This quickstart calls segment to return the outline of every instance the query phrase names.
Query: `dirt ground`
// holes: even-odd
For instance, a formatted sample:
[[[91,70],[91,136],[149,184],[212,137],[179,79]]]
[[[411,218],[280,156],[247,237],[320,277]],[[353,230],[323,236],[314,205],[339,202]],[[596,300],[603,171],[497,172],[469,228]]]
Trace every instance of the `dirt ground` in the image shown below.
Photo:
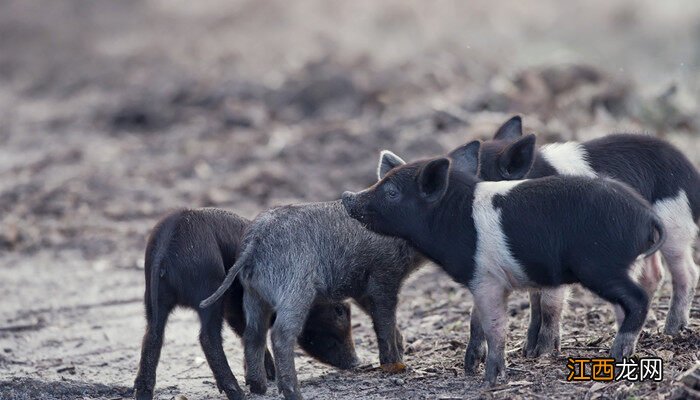
[[[438,154],[476,137],[487,138],[501,122],[516,113],[523,114],[527,131],[537,132],[540,141],[583,140],[618,131],[646,132],[669,139],[700,165],[700,2],[689,0],[673,2],[643,1],[530,2],[308,1],[272,1],[0,0],[0,399],[116,399],[131,396],[143,330],[143,254],[148,230],[167,209],[184,206],[226,206],[247,217],[276,204],[337,199],[342,191],[362,188],[373,180],[378,151],[387,147],[408,159]],[[611,307],[584,290],[575,288],[563,319],[562,356],[529,361],[519,355],[529,313],[525,293],[516,293],[510,300],[509,383],[488,390],[480,377],[464,377],[462,366],[472,297],[432,264],[411,277],[402,292],[398,320],[407,344],[407,374],[389,376],[379,372],[376,343],[369,319],[354,307],[354,337],[363,366],[356,371],[336,371],[299,354],[297,365],[304,395],[310,399],[600,398],[665,398],[680,393],[674,378],[698,362],[700,351],[700,296],[694,297],[691,328],[673,339],[661,333],[670,293],[667,281],[655,299],[637,350],[640,356],[658,356],[666,360],[663,382],[566,383],[566,356],[603,356],[615,335]],[[157,398],[221,399],[197,341],[198,322],[191,311],[172,314],[158,372]],[[237,378],[243,380],[242,351],[239,341],[226,329],[226,350]],[[276,387],[268,395],[252,399],[276,399]]]

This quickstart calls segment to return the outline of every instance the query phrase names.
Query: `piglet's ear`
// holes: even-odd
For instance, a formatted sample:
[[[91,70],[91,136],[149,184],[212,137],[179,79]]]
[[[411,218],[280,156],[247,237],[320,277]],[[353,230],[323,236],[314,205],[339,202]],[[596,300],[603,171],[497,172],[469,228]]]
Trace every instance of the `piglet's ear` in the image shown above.
[[[405,164],[405,161],[396,155],[392,152],[388,150],[382,150],[380,154],[379,165],[378,163],[377,174],[378,180],[380,180],[392,169],[401,165]]]
[[[514,116],[503,124],[497,131],[494,136],[494,140],[514,140],[520,138],[522,135],[522,120],[520,116]]]
[[[499,171],[502,177],[507,180],[516,180],[524,178],[529,172],[534,162],[536,136],[532,134],[530,134],[512,143],[505,148],[498,159],[498,163]]]
[[[421,170],[418,177],[419,192],[427,201],[434,202],[440,200],[447,190],[448,180],[448,175],[450,164],[449,158],[438,158],[427,163]]]
[[[475,140],[459,147],[448,154],[448,156],[452,162],[452,167],[456,170],[477,176],[479,168],[479,154],[481,143],[479,140]]]

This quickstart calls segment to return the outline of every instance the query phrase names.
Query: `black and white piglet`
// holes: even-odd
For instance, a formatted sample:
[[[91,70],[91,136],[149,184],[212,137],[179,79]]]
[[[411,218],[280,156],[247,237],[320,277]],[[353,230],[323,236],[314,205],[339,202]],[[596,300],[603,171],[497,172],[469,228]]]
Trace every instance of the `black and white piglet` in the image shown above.
[[[480,142],[475,141],[464,147],[471,158],[461,158],[459,168],[450,168],[450,159],[438,158],[410,163],[391,169],[381,181],[359,193],[344,192],[342,201],[349,214],[373,231],[405,239],[417,249],[443,267],[455,280],[468,286],[474,297],[475,305],[472,314],[472,335],[485,335],[488,346],[485,377],[491,385],[505,372],[506,302],[509,293],[514,289],[536,287],[555,287],[563,284],[579,282],[605,299],[622,306],[626,315],[611,349],[612,356],[618,358],[632,354],[648,310],[648,296],[628,275],[629,266],[640,256],[649,256],[661,246],[664,236],[663,227],[648,203],[625,185],[609,179],[581,177],[551,177],[534,180],[499,182],[482,182],[466,170],[477,171]],[[483,356],[483,347],[468,349],[465,358],[465,371],[472,372]]]
[[[347,215],[340,201],[328,202],[283,206],[263,212],[254,219],[244,237],[243,251],[236,263],[228,272],[225,282],[202,306],[206,307],[226,290],[239,272],[244,289],[244,305],[246,320],[245,345],[246,380],[253,393],[265,393],[266,387],[263,359],[270,314],[276,311],[276,319],[270,331],[277,370],[277,386],[286,399],[301,399],[294,362],[294,343],[314,302],[338,301],[352,298],[370,315],[377,338],[381,367],[388,372],[404,371],[402,338],[396,323],[396,309],[399,291],[405,278],[424,262],[424,258],[403,240],[382,236],[368,230]]]
[[[182,306],[197,310],[201,321],[200,342],[220,390],[224,391],[229,399],[240,399],[244,396],[229,366],[223,350],[221,331],[224,318],[238,336],[242,336],[245,330],[245,320],[242,307],[243,289],[239,281],[235,280],[223,300],[204,310],[198,308],[199,303],[213,292],[223,282],[226,271],[234,264],[244,233],[250,221],[231,212],[218,209],[176,210],[165,217],[155,226],[148,240],[145,259],[145,274],[146,280],[145,303],[147,322],[138,374],[135,383],[135,395],[139,400],[152,398],[158,362],[167,318],[175,306]],[[309,317],[299,338],[300,345],[307,353],[321,361],[340,368],[350,368],[357,363],[351,332],[350,305],[339,302],[317,303],[309,313]],[[274,364],[269,352],[265,351],[265,367],[269,378],[274,378]]]
[[[693,246],[698,234],[698,221],[700,217],[700,174],[683,153],[666,141],[646,135],[624,134],[615,134],[581,143],[569,142],[546,145],[536,150],[534,135],[523,136],[521,117],[515,116],[499,127],[492,141],[483,142],[481,149],[480,172],[481,179],[492,181],[537,178],[554,175],[607,176],[627,184],[649,201],[665,227],[668,238],[660,252],[665,260],[672,279],[673,295],[665,326],[665,333],[674,335],[688,325],[689,312],[700,272],[693,258]],[[662,276],[659,257],[650,258],[645,270],[641,271],[640,282],[652,296]]]

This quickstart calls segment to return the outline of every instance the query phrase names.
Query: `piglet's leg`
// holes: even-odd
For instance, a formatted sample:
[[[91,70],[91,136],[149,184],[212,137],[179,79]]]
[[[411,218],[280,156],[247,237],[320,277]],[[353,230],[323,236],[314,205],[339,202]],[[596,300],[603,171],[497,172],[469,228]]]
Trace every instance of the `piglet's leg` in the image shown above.
[[[263,300],[248,290],[243,294],[243,304],[246,321],[246,326],[243,334],[246,374],[246,382],[250,387],[250,392],[258,394],[264,394],[267,389],[267,374],[265,365],[267,333],[271,316],[271,310]]]
[[[218,388],[225,393],[229,400],[239,400],[244,398],[244,394],[232,372],[229,365],[224,352],[221,333],[223,321],[223,305],[219,302],[214,305],[206,309],[200,309],[199,313],[201,324],[201,328],[199,337],[201,346],[204,352],[209,365],[214,375]]]
[[[468,345],[466,350],[464,364],[465,373],[469,375],[475,374],[480,363],[484,361],[487,349],[486,342],[486,338],[481,323],[479,311],[475,303],[471,310],[470,331],[470,336]]]
[[[653,298],[664,276],[660,252],[657,252],[647,259],[643,266],[643,268],[636,280],[641,286],[647,294],[650,300]]]
[[[671,305],[666,320],[665,329],[665,333],[671,335],[677,335],[683,328],[688,326],[691,305],[700,273],[693,259],[693,253],[691,245],[680,246],[675,243],[669,243],[668,240],[662,249],[663,255],[667,263],[671,276],[673,291]]]
[[[372,320],[378,343],[381,367],[385,372],[394,373],[404,372],[407,368],[403,362],[403,350],[402,338],[396,325],[397,290],[393,290],[389,288],[382,288],[384,289],[370,290],[370,294],[364,298],[359,302],[364,309],[369,313]]]
[[[686,191],[680,191],[677,198],[668,198],[654,203],[654,210],[662,221],[668,237],[660,249],[670,274],[673,290],[671,304],[666,319],[664,333],[671,335],[677,335],[683,328],[688,326],[691,305],[700,274],[698,267],[693,258],[693,248],[698,236],[698,227],[692,212]]]
[[[499,377],[505,377],[505,350],[507,319],[507,303],[508,291],[501,285],[497,282],[488,280],[475,285],[472,291],[475,303],[478,309],[481,322],[488,346],[488,350],[486,360],[486,369],[485,378],[489,385],[494,385]]]
[[[534,353],[536,348],[542,320],[541,307],[541,294],[540,289],[533,289],[529,291],[530,307],[530,317],[526,340],[522,350],[523,356],[529,356]]]
[[[278,307],[276,311],[276,317],[271,334],[274,354],[277,370],[277,383],[279,391],[283,395],[286,400],[300,400],[303,398],[300,391],[295,367],[294,352],[294,348],[298,338],[302,331],[306,319],[314,298],[314,293],[310,293],[309,297],[298,297],[294,300],[292,296],[287,296],[288,301]]]
[[[663,269],[660,252],[658,252],[648,258],[636,261],[630,271],[631,276],[633,276],[635,280],[647,294],[650,301],[654,296],[663,277]],[[614,310],[618,329],[623,322],[625,314],[621,305],[614,305]]]
[[[634,353],[637,339],[647,315],[649,304],[648,297],[644,291],[630,280],[621,279],[623,284],[618,292],[617,300],[625,312],[625,316],[611,348],[611,357],[618,359],[631,356]]]
[[[538,357],[545,354],[559,353],[560,347],[560,324],[561,316],[568,288],[564,285],[556,288],[549,288],[541,290],[540,295],[540,305],[541,323],[535,348],[530,352],[525,355],[528,357]]]
[[[153,398],[153,394],[156,378],[156,371],[163,343],[164,332],[169,314],[174,306],[174,302],[163,302],[159,303],[158,317],[154,318],[150,302],[146,300],[147,322],[147,327],[144,335],[140,363],[137,376],[135,382],[135,398],[138,400],[149,400]],[[149,299],[149,294],[147,293],[146,299]]]
[[[243,338],[246,324],[245,319],[244,312],[242,308],[242,298],[243,294],[241,292],[240,305],[239,309],[225,309],[225,319],[229,325],[239,337]],[[268,380],[275,380],[275,367],[273,358],[269,350],[265,350],[265,358],[264,362]]]
[[[625,269],[617,267],[610,267],[598,269],[594,267],[581,267],[579,277],[582,284],[603,298],[614,304],[620,305],[624,312],[624,318],[613,343],[611,350],[611,356],[619,360],[623,357],[629,357],[634,353],[637,339],[646,318],[649,306],[648,296],[642,288],[632,280]],[[600,271],[608,271],[608,276],[601,280]]]

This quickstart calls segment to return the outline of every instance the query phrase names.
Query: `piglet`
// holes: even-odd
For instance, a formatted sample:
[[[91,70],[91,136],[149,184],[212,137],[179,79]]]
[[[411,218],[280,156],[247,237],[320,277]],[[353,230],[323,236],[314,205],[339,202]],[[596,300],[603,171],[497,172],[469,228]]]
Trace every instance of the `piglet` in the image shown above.
[[[272,325],[271,336],[277,371],[277,386],[286,399],[302,399],[294,363],[294,344],[313,305],[318,302],[340,301],[351,297],[370,315],[377,338],[381,368],[391,373],[404,371],[402,337],[396,323],[396,309],[399,291],[405,278],[424,263],[424,258],[403,240],[381,236],[364,228],[361,224],[347,215],[340,201],[281,206],[261,213],[251,223],[244,237],[242,253],[218,290],[200,305],[206,307],[216,303],[238,274],[244,289],[244,306],[246,319],[245,346],[246,380],[252,393],[265,393],[267,384],[263,368],[263,357],[271,312],[278,316]]]
[[[492,140],[484,142],[481,148],[480,177],[487,181],[517,180],[525,178],[537,178],[554,175],[607,176],[627,184],[653,205],[667,232],[668,239],[660,250],[671,276],[673,292],[671,303],[665,324],[665,334],[676,335],[688,324],[691,304],[700,275],[700,271],[693,258],[693,247],[698,234],[698,221],[700,217],[700,174],[684,154],[668,142],[648,135],[632,134],[614,134],[584,142],[570,142],[550,144],[535,148],[535,135],[523,135],[522,122],[518,115],[503,124],[497,131]],[[638,279],[651,297],[655,293],[663,270],[658,256],[650,259]],[[551,309],[552,305],[542,302],[542,310]],[[528,339],[531,348],[534,340]],[[555,300],[560,296],[548,296]]]
[[[451,160],[442,157],[405,164],[390,170],[382,180],[358,193],[344,192],[342,201],[348,213],[372,231],[404,239],[443,268],[452,278],[468,287],[474,296],[474,306],[471,318],[471,335],[484,335],[488,345],[485,377],[492,386],[505,372],[506,305],[509,293],[514,290],[538,287],[553,287],[578,282],[610,302],[621,305],[626,314],[611,349],[611,356],[619,358],[631,355],[648,310],[649,297],[629,276],[628,269],[637,258],[651,255],[663,244],[665,232],[661,222],[648,203],[626,185],[604,178],[558,176],[532,180],[500,182],[482,182],[476,176],[480,141],[467,144],[459,168],[450,168]],[[472,372],[486,350],[482,347],[468,348],[465,358],[465,371]]]
[[[139,370],[135,383],[135,395],[137,399],[152,399],[157,366],[163,341],[163,335],[168,316],[176,305],[193,309],[198,312],[201,325],[199,340],[219,389],[225,392],[229,399],[243,399],[243,394],[229,366],[223,350],[221,331],[224,318],[238,336],[243,336],[245,329],[245,319],[242,303],[244,292],[239,280],[235,280],[222,301],[207,309],[199,309],[197,305],[223,282],[226,271],[235,263],[244,232],[251,222],[231,212],[219,209],[207,208],[180,210],[170,213],[155,226],[148,240],[145,259],[145,276],[146,280],[145,303],[147,326],[144,336]],[[309,313],[309,317],[299,338],[299,343],[306,352],[321,361],[343,369],[354,367],[357,362],[351,331],[350,305],[339,301],[324,303],[316,303]],[[269,351],[265,350],[265,367],[268,378],[274,379],[275,367]]]

